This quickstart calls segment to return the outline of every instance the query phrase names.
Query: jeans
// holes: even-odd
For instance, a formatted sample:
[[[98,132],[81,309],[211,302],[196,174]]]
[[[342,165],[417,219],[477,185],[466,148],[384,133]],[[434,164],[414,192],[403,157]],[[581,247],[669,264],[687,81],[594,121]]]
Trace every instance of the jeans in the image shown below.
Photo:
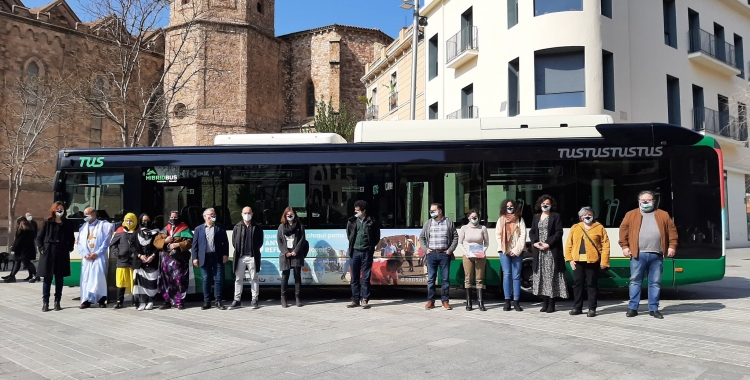
[[[512,299],[516,301],[520,299],[521,289],[521,272],[523,260],[522,256],[513,256],[504,254],[500,254],[500,258],[502,271],[504,296],[506,300],[511,300],[511,288],[512,290]]]
[[[204,302],[211,302],[211,288],[213,284],[214,297],[215,301],[221,301],[222,285],[222,281],[224,277],[224,265],[217,255],[216,253],[206,253],[204,263],[201,268],[203,279],[203,288]],[[213,283],[212,285],[211,279],[213,279]]]
[[[573,310],[582,310],[583,302],[583,289],[587,288],[588,306],[588,310],[596,310],[597,306],[598,286],[598,278],[600,267],[600,263],[576,262],[576,268],[573,272],[574,281],[573,286],[573,296],[574,300],[573,305]]]
[[[43,286],[43,303],[48,305],[50,296],[51,286],[53,278],[52,276],[44,277]],[[60,302],[63,285],[64,277],[58,275],[54,275],[55,287],[54,302]]]
[[[449,283],[450,269],[450,256],[443,252],[431,252],[426,255],[428,274],[427,289],[428,287],[428,301],[435,301],[435,284],[439,267],[441,276],[441,302],[448,302],[449,298],[450,282]]]
[[[629,308],[637,311],[641,297],[641,288],[644,275],[647,275],[648,283],[648,305],[649,311],[658,311],[660,296],[660,284],[663,266],[663,257],[661,254],[649,252],[640,252],[637,258],[631,258],[630,263],[631,275],[630,279],[629,292],[630,299]]]
[[[370,296],[371,273],[372,271],[373,257],[367,252],[354,250],[350,263],[351,267],[351,280],[350,280],[352,295],[352,301],[357,303],[361,300],[369,300]]]
[[[258,274],[256,271],[254,258],[248,255],[238,258],[237,268],[235,272],[235,287],[234,300],[240,302],[244,286],[245,272],[247,270],[250,277],[251,293],[253,299],[257,299],[259,294],[259,279]]]

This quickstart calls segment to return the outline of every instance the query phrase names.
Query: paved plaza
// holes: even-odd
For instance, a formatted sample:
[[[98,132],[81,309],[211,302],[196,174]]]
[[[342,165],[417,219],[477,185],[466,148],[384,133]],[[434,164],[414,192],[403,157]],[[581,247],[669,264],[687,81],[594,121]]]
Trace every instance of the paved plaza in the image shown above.
[[[347,288],[305,290],[303,307],[282,309],[278,302],[278,288],[261,289],[261,309],[215,310],[201,311],[196,301],[188,310],[146,311],[102,309],[77,310],[77,287],[63,290],[63,311],[41,313],[41,283],[0,284],[0,379],[82,378],[103,377],[116,379],[167,378],[291,379],[296,378],[345,379],[569,378],[582,379],[750,379],[750,249],[728,250],[728,267],[724,281],[663,290],[662,306],[665,320],[650,318],[642,305],[639,317],[625,318],[626,292],[619,290],[605,292],[598,317],[569,316],[570,301],[559,303],[557,314],[538,313],[538,303],[532,298],[524,300],[525,312],[502,312],[498,295],[493,295],[487,312],[465,312],[460,290],[453,292],[455,310],[423,310],[425,290],[376,290],[370,310],[346,309]]]

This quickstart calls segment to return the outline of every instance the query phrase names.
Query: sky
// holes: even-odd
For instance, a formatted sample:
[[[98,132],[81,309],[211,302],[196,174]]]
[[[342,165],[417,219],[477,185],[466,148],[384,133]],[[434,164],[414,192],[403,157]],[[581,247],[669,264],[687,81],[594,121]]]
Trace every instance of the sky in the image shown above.
[[[401,0],[276,0],[275,28],[277,35],[281,35],[314,28],[336,23],[341,24],[379,29],[392,37],[396,37],[399,30],[412,20],[412,11],[399,8],[402,2]],[[89,21],[79,3],[87,0],[67,0],[71,7],[83,21]],[[20,0],[28,7],[32,8],[42,6],[54,0]]]

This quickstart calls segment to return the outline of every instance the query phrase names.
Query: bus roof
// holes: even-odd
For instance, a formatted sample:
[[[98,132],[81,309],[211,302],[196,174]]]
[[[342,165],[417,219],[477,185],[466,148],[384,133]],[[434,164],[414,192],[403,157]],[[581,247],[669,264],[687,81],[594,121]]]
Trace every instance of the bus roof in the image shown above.
[[[369,121],[359,122],[355,128],[354,143],[375,142],[414,142],[437,141],[464,141],[534,139],[567,138],[602,138],[601,134],[597,130],[595,126],[605,124],[614,124],[613,118],[608,115],[581,115],[577,116],[540,116],[438,120],[388,121]]]
[[[243,134],[221,135],[214,136],[214,146],[239,145],[296,145],[319,144],[346,144],[347,142],[344,138],[337,134],[333,133],[278,133],[274,134]]]

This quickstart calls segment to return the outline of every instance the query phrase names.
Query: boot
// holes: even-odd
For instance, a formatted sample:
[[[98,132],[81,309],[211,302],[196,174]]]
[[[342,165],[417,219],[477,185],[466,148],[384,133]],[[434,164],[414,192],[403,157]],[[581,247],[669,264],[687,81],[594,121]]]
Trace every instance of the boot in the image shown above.
[[[505,311],[511,311],[511,300],[505,300],[505,303],[503,309]]]
[[[554,313],[556,310],[555,306],[555,302],[554,298],[549,298],[549,305],[546,311],[548,313]]]
[[[547,312],[549,306],[550,298],[551,297],[543,297],[542,306],[542,307],[540,310],[540,312]]]
[[[519,302],[518,300],[514,300],[513,303],[514,309],[517,311],[523,311],[522,307],[521,307]]]
[[[57,311],[61,311],[62,309],[59,301],[55,301],[54,304],[54,310]]]
[[[288,307],[287,302],[286,295],[282,295],[281,298],[281,305],[283,308],[287,308]]]
[[[44,303],[42,309],[43,312],[47,312],[51,309],[49,309],[49,305],[48,303]]]
[[[298,290],[296,293],[295,291],[296,305],[298,307],[302,307],[302,305],[300,297],[300,293]]]
[[[465,290],[466,296],[466,309],[467,311],[471,311],[473,310],[471,296],[471,290],[470,288],[466,288]]]
[[[483,290],[482,288],[478,288],[477,290],[477,294],[479,306],[480,311],[486,311],[486,308],[483,301]]]

